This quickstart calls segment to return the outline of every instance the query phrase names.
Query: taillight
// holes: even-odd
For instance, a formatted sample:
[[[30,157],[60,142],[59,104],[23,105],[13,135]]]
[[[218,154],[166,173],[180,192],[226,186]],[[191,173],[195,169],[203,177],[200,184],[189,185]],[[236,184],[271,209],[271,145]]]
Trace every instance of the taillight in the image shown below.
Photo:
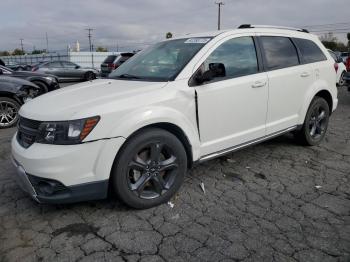
[[[32,72],[33,72],[39,69],[37,68],[39,67],[34,67],[32,68]]]
[[[337,63],[334,63],[334,68],[337,73],[339,67]]]
[[[347,71],[350,71],[350,57],[348,57],[346,61],[346,67]]]
[[[111,70],[115,69],[115,64],[113,63],[109,64],[108,63],[108,68],[113,69]]]

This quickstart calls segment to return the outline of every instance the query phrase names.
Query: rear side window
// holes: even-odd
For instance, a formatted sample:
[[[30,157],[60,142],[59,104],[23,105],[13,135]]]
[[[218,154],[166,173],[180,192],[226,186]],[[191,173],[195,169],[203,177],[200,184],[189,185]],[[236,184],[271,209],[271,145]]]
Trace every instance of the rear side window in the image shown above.
[[[111,55],[109,56],[105,59],[103,63],[113,63],[117,56],[115,55]]]
[[[268,70],[274,70],[294,66],[299,65],[299,60],[296,48],[289,38],[285,37],[273,36],[262,36],[261,39],[262,45],[265,55],[266,63]]]
[[[327,60],[326,56],[324,54],[318,46],[312,41],[306,39],[302,39],[297,38],[293,39],[298,47],[302,56],[302,62],[305,63],[312,63]]]

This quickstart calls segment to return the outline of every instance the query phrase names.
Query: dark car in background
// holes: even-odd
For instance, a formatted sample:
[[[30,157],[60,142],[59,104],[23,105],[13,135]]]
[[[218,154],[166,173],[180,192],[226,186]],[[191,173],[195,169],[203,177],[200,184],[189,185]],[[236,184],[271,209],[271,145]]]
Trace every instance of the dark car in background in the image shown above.
[[[14,71],[30,71],[32,68],[32,66],[28,64],[13,62],[11,61],[9,62],[3,66],[7,66],[5,67],[9,68]]]
[[[0,75],[2,75],[11,77],[15,77],[27,80],[33,83],[39,87],[40,89],[39,93],[42,94],[55,90],[60,88],[57,77],[47,74],[43,74],[35,72],[25,71],[14,71],[6,67],[2,66],[0,66]]]
[[[38,72],[53,75],[58,78],[59,82],[78,81],[86,81],[95,79],[99,73],[96,69],[92,68],[84,68],[74,63],[67,61],[53,61],[49,62],[45,62],[35,65],[32,69],[33,72]]]
[[[23,104],[30,100],[39,95],[40,88],[31,82],[21,79],[13,77],[9,77],[2,75],[0,78],[0,129],[8,128],[14,126],[17,122],[19,117],[18,112],[22,104]]]
[[[114,55],[109,55],[103,62],[101,65],[101,76],[108,76],[113,70],[117,68],[126,61],[134,55],[134,53],[122,53]]]

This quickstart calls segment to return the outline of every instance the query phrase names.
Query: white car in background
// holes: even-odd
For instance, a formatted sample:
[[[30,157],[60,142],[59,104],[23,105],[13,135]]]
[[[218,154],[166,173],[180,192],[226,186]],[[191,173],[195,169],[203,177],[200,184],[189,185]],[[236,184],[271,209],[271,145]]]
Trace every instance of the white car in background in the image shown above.
[[[337,84],[338,86],[342,86],[345,84],[345,80],[344,77],[347,71],[347,70],[342,58],[339,56],[333,51],[329,49],[328,50],[328,51],[334,60],[335,61],[335,65],[334,66],[337,73]]]
[[[163,41],[143,50],[124,63],[109,75],[110,79],[100,79],[68,87],[43,95],[21,107],[18,131],[12,139],[12,153],[19,183],[36,201],[43,203],[64,203],[104,198],[113,189],[122,201],[135,208],[148,208],[167,202],[177,192],[184,180],[187,170],[195,163],[200,163],[292,131],[304,145],[317,145],[324,139],[330,116],[338,104],[334,61],[318,38],[305,30],[242,25],[238,29],[194,34]]]

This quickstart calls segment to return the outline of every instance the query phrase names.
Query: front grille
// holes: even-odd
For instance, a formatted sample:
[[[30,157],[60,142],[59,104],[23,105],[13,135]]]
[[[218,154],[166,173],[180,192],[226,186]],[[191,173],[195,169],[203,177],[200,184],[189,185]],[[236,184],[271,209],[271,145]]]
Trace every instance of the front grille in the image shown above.
[[[17,141],[18,141],[20,145],[26,148],[30,147],[35,141],[39,128],[41,122],[39,121],[29,119],[21,117],[20,117],[18,125]]]

